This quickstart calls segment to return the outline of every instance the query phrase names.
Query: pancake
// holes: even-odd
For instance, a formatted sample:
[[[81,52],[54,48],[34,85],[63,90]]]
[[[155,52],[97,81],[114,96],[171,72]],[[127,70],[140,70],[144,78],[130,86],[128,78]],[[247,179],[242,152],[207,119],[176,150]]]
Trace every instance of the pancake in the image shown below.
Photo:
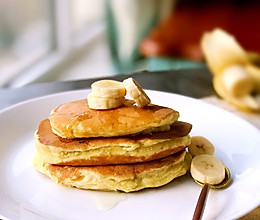
[[[71,187],[74,187],[82,189],[89,189],[107,191],[118,191],[131,192],[140,190],[146,188],[157,187],[162,186],[170,182],[174,179],[185,174],[190,166],[191,157],[184,150],[176,154],[160,159],[148,162],[132,164],[99,166],[86,166],[82,167],[70,166],[58,166],[43,162],[40,157],[36,154],[33,163],[35,168],[52,179],[56,183]]]
[[[124,105],[119,108],[106,110],[94,110],[89,108],[87,100],[86,99],[80,100],[63,104],[54,109],[51,113],[49,117],[53,133],[54,133],[61,137],[70,139],[77,138],[100,137],[125,136],[126,135],[142,133],[148,133],[169,130],[171,125],[179,118],[179,113],[173,109],[156,105],[150,104],[144,108],[140,108],[134,105],[134,101],[126,99]]]
[[[53,164],[64,165],[82,166],[115,164],[134,163],[153,160],[173,154],[183,150],[190,144],[190,138],[189,133],[192,126],[188,123],[178,121],[174,123],[169,131],[159,132],[151,134],[141,134],[134,136],[89,138],[73,139],[66,139],[62,138],[57,135],[52,133],[50,124],[48,119],[44,119],[39,125],[38,129],[35,133],[36,149],[43,161]]]

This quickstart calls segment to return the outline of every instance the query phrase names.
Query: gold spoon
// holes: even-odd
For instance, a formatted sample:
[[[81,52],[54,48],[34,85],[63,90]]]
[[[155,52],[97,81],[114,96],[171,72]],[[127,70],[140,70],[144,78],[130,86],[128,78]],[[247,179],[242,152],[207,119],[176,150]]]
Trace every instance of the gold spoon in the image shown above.
[[[222,182],[218,184],[212,185],[206,183],[202,183],[194,179],[195,182],[201,186],[203,186],[197,203],[192,220],[200,220],[202,217],[204,211],[205,203],[208,193],[208,192],[210,188],[215,189],[221,189],[226,187],[230,184],[231,176],[229,169],[225,166],[225,177],[223,181]]]

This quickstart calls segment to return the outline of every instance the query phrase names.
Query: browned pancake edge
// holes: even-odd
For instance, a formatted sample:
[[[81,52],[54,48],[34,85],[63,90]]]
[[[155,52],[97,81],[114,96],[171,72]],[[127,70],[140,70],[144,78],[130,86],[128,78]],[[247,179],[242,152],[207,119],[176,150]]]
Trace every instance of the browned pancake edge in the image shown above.
[[[145,130],[171,124],[178,119],[179,113],[173,109],[151,104],[143,108],[137,107],[132,100],[126,100],[123,106],[115,109],[103,110],[96,110],[90,109],[86,99],[84,100],[80,100],[63,104],[55,108],[52,112],[49,117],[52,129],[54,133],[62,137],[66,138],[99,137],[101,136],[106,137],[119,136],[139,133]]]

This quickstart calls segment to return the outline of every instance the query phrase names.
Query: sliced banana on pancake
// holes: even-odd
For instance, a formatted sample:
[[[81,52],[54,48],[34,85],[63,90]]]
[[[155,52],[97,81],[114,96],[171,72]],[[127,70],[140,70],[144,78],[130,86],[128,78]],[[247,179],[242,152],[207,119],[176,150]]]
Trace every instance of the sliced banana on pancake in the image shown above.
[[[126,90],[122,83],[123,82],[121,82],[114,80],[101,80],[94,82],[91,86],[93,95],[96,97],[109,98],[117,98],[124,97],[126,94]]]
[[[188,147],[188,150],[190,154],[194,157],[198,155],[205,154],[211,155],[213,156],[215,151],[215,147],[213,145],[209,140],[202,136],[192,136],[191,139],[191,143]]]
[[[140,107],[144,107],[150,103],[151,102],[150,99],[139,84],[132,78],[131,77],[127,79],[126,78],[123,82],[123,86],[124,85],[126,89],[129,94],[137,104]]]
[[[111,109],[119,107],[123,105],[125,100],[124,97],[126,94],[126,90],[122,83],[122,82],[117,81],[113,80],[100,80],[95,82],[91,85],[92,91],[93,92],[88,95],[88,104],[91,109],[100,109],[98,110],[105,109]]]
[[[88,96],[88,102],[89,108],[94,109],[100,109],[98,110],[106,109],[110,109],[117,108],[123,105],[125,100],[125,98],[124,97],[114,98],[107,98],[99,97],[92,94],[94,93],[90,93]]]
[[[192,159],[190,171],[193,178],[198,181],[202,183],[206,183],[212,185],[221,183],[225,178],[225,167],[223,163],[217,158],[213,156],[204,154],[205,155],[199,155],[195,157]]]

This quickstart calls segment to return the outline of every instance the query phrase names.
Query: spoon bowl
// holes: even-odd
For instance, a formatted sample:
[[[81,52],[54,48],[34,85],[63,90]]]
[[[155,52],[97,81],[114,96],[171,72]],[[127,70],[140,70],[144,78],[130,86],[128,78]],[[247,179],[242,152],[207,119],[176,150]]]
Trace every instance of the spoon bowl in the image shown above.
[[[213,189],[221,189],[225,188],[229,185],[231,181],[231,176],[230,171],[225,165],[225,177],[223,181],[221,183],[212,185],[209,184],[210,188]],[[206,184],[204,183],[203,183],[194,179],[194,180],[198,185],[203,186]]]
[[[229,169],[225,166],[225,177],[223,181],[221,183],[217,184],[211,185],[207,183],[203,183],[198,181],[194,179],[195,182],[201,186],[203,186],[197,203],[192,220],[200,220],[203,214],[206,199],[210,188],[215,189],[222,189],[226,187],[230,184],[231,176]]]

